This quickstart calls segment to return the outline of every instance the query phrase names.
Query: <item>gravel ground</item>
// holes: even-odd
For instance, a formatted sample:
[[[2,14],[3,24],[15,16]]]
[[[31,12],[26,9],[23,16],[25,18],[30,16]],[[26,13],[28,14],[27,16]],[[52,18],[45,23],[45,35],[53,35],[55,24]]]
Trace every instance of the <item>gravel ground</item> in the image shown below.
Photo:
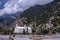
[[[15,35],[17,36],[13,37],[14,40],[60,40],[60,35]],[[0,35],[0,40],[9,40],[9,35]]]
[[[60,38],[49,38],[47,39],[42,39],[45,40],[60,40]]]
[[[26,35],[21,35],[23,36],[16,35],[14,38],[14,40],[33,40],[31,39],[30,38],[30,37]]]
[[[0,40],[9,40],[9,35],[0,35]]]
[[[10,40],[7,38],[1,38],[0,36],[0,40]]]

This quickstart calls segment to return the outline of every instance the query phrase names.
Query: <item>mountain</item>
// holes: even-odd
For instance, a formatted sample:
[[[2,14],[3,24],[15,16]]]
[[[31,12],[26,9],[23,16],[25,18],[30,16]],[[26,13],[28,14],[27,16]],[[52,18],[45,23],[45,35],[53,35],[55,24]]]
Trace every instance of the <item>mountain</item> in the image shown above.
[[[35,30],[36,33],[39,33],[39,31],[37,32],[36,31],[39,30],[44,27],[43,31],[45,29],[46,26],[48,28],[46,25],[48,23],[48,25],[50,27],[53,26],[51,29],[57,26],[60,25],[60,0],[55,0],[52,2],[45,5],[35,5],[35,6],[33,6],[24,11],[26,10],[20,15],[18,19],[23,19],[22,22],[26,24],[29,26],[29,25],[32,25],[33,29]],[[25,20],[24,22],[23,20]],[[25,19],[25,18],[27,18]],[[44,26],[42,27],[42,26]],[[23,18],[24,18],[24,19]],[[50,25],[51,24],[51,25]],[[56,31],[56,30],[55,31]]]
[[[14,19],[15,21],[20,14],[20,12],[17,13],[13,14],[6,14],[0,17],[0,23],[2,23],[2,24],[7,26],[7,27],[11,26],[9,25],[14,22]]]
[[[22,13],[20,12],[19,11],[17,15],[17,13],[13,14],[6,14],[0,17],[0,23],[1,23],[8,26],[12,23],[14,23],[15,20],[17,20],[17,18],[20,19],[24,17],[25,18],[27,18],[27,22],[29,22],[26,24],[29,24],[33,22],[34,23],[38,22],[37,23],[38,25],[43,23],[47,23],[49,20],[49,18],[55,16],[53,17],[57,16],[54,14],[56,14],[60,16],[59,12],[60,14],[60,2],[59,4],[60,1],[58,0],[54,0],[54,1],[45,5],[36,5],[29,8],[23,12]],[[57,13],[55,13],[55,12],[56,12]]]
[[[21,17],[27,17],[28,21],[33,21],[31,22],[36,21],[40,21],[40,23],[46,23],[49,19],[50,17],[55,16],[53,17],[58,16],[60,17],[60,1],[58,0],[57,2],[56,0],[48,4],[44,5],[40,6],[42,5],[36,5],[32,7],[31,7],[23,12],[21,15]]]

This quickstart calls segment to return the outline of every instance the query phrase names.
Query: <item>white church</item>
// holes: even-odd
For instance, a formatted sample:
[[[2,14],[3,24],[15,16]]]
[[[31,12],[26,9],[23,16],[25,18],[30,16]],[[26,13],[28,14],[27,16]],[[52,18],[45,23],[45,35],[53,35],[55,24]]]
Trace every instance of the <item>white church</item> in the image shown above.
[[[31,34],[32,32],[32,28],[31,27],[27,27],[25,24],[22,28],[20,25],[19,27],[17,23],[16,26],[14,30],[14,33],[19,33],[23,34],[24,32],[27,33]]]

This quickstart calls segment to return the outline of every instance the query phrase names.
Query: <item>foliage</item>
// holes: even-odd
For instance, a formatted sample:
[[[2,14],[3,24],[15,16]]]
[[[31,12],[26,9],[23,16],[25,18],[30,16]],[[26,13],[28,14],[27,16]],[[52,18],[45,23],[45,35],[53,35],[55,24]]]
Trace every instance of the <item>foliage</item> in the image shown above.
[[[60,7],[58,3],[59,2],[60,2],[59,0],[57,2],[56,0],[52,2],[52,3],[44,5],[36,5],[32,7],[31,7],[23,12],[20,16],[20,20],[22,18],[28,18],[24,20],[27,21],[27,25],[28,25],[32,24],[33,30],[32,29],[33,33],[40,34],[38,33],[45,34],[46,34],[50,32],[54,33],[59,32],[60,28],[56,27],[56,26],[60,25]],[[53,25],[53,27],[48,29],[46,29],[45,25],[47,22],[48,24],[50,20]],[[52,20],[51,18],[54,16],[54,18]],[[41,25],[40,27],[38,26]],[[34,26],[33,27],[33,25],[34,25]]]

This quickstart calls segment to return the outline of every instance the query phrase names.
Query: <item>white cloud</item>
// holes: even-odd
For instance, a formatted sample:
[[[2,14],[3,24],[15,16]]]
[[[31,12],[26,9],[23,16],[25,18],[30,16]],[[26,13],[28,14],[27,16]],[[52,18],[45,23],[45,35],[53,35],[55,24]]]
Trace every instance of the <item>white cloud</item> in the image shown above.
[[[0,11],[0,16],[4,15],[5,14],[10,14],[15,13],[19,11],[22,11],[30,7],[35,5],[36,4],[42,5],[50,2],[54,0],[8,0],[8,1],[4,6],[5,8],[1,10]]]

